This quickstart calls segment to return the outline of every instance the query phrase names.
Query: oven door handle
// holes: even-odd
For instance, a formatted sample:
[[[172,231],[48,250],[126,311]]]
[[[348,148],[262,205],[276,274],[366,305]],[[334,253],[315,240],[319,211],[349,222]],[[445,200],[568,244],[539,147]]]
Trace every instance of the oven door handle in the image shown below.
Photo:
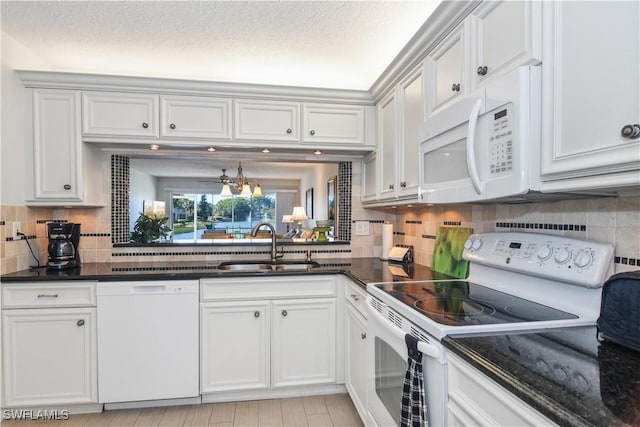
[[[368,315],[376,318],[377,323],[389,333],[393,335],[397,340],[403,343],[405,342],[405,333],[382,316],[382,314],[372,307],[368,307]],[[417,345],[419,351],[425,355],[436,360],[443,365],[444,362],[440,344],[424,341],[419,341]],[[382,305],[386,307],[386,303]]]

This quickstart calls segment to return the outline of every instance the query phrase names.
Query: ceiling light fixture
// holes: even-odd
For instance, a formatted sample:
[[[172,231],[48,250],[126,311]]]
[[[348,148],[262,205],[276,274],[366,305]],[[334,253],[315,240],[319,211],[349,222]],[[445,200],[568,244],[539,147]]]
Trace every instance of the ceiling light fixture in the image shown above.
[[[237,176],[234,178],[229,177],[226,173],[226,169],[222,169],[223,174],[219,177],[219,181],[223,186],[220,195],[224,197],[231,197],[233,194],[231,190],[232,186],[239,193],[241,197],[263,197],[261,186],[257,182],[253,192],[251,190],[248,178],[244,176],[241,164],[239,161]]]
[[[322,151],[320,150],[315,150],[314,153],[316,155],[321,155],[322,153]]]
[[[159,150],[160,146],[156,144],[151,144],[149,147],[150,150],[155,151]]]
[[[270,153],[270,149],[266,148],[265,148],[260,151],[265,154],[266,154]]]
[[[217,149],[213,147],[209,147],[208,146],[207,151],[211,152],[215,152],[216,150]]]

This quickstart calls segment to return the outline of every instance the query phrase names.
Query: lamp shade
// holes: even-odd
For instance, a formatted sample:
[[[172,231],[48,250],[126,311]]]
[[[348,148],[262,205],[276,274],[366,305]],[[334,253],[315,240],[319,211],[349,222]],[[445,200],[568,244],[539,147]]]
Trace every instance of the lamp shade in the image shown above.
[[[282,222],[283,223],[293,223],[292,215],[283,215]]]
[[[251,197],[252,193],[251,192],[250,185],[247,183],[246,183],[242,185],[242,189],[240,195],[240,196],[245,197]]]
[[[291,219],[295,221],[300,221],[308,219],[305,211],[305,208],[302,206],[295,206],[293,212],[291,216]]]
[[[224,184],[222,190],[220,194],[223,197],[231,197],[232,195],[229,184]]]
[[[263,195],[261,187],[258,182],[257,184],[256,182],[253,193],[253,197],[263,197]]]

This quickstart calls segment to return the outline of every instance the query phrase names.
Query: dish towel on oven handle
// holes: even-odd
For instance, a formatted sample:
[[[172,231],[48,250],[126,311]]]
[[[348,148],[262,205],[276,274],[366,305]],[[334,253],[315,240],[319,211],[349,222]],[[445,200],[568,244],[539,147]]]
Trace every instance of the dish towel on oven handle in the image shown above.
[[[419,427],[428,426],[427,410],[425,400],[423,377],[422,354],[417,347],[418,343],[418,339],[409,334],[405,334],[405,340],[408,351],[408,368],[406,372],[403,387],[400,427]]]

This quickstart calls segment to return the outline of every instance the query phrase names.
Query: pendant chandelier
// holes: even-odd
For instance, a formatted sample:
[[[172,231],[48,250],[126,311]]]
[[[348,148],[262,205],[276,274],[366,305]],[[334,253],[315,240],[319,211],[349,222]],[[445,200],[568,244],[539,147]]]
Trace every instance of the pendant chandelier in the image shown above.
[[[231,189],[232,187],[238,192],[241,197],[263,197],[261,187],[257,181],[252,193],[248,179],[243,173],[241,164],[239,161],[237,176],[232,178],[226,175],[226,169],[222,169],[223,174],[219,177],[219,181],[223,186],[220,195],[224,197],[231,197],[233,194]]]

